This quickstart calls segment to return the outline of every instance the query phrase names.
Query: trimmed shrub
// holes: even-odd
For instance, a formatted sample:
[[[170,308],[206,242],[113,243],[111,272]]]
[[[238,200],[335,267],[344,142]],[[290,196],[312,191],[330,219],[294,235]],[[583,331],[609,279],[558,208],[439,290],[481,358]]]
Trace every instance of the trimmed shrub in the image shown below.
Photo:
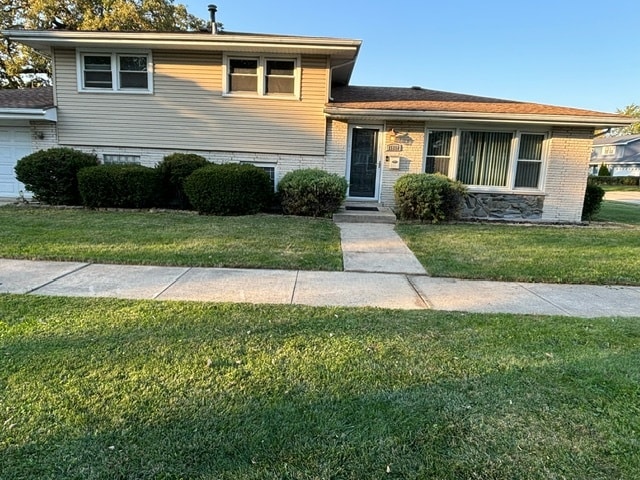
[[[26,156],[19,160],[15,167],[16,178],[24,184],[26,188],[34,194],[35,199],[51,205],[81,205],[81,200],[77,180],[77,175],[80,169],[97,165],[98,161],[95,155],[68,148],[54,148],[46,150],[42,150]]]
[[[591,220],[596,213],[600,210],[601,203],[604,197],[605,193],[603,188],[590,182],[588,182],[586,189],[583,205],[582,216],[582,220]]]
[[[396,212],[401,220],[418,220],[425,222],[436,223],[442,221],[449,221],[458,218],[462,206],[462,202],[466,194],[466,189],[461,182],[454,181],[441,174],[408,174],[401,177],[397,180],[394,186],[396,205]]]
[[[172,208],[185,209],[191,209],[192,207],[184,190],[183,184],[186,178],[191,175],[194,171],[207,165],[210,163],[203,157],[197,154],[175,153],[165,157],[157,166],[162,184],[162,194],[165,205]]]
[[[268,207],[273,195],[273,186],[268,174],[258,167],[248,164],[211,164],[194,171],[184,182],[184,189],[189,201],[200,214],[227,215],[243,215],[256,213]]]
[[[589,176],[589,183],[596,185],[619,185],[636,186],[640,186],[640,176],[604,176],[606,177],[598,176]]]
[[[84,206],[92,208],[147,208],[159,205],[160,179],[156,169],[133,164],[110,164],[84,168],[78,174],[78,183]]]
[[[344,177],[318,169],[302,169],[287,173],[278,184],[279,195],[284,214],[318,217],[328,216],[338,210],[346,198],[347,183]]]
[[[611,176],[611,174],[607,166],[603,163],[602,163],[599,168],[598,172],[598,176],[603,177],[607,177]]]

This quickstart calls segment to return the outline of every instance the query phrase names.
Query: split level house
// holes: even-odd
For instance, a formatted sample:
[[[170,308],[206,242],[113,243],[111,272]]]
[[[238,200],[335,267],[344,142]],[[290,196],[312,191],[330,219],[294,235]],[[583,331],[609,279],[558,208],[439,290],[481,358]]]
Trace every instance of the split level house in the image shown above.
[[[11,41],[25,44],[52,58],[54,88],[0,93],[0,133],[2,140],[2,196],[16,196],[21,187],[13,175],[15,160],[32,151],[61,145],[95,153],[102,162],[132,162],[152,166],[172,152],[194,152],[216,163],[236,162],[254,164],[268,171],[275,183],[287,172],[303,168],[319,168],[348,178],[348,200],[393,206],[395,180],[407,173],[440,172],[467,185],[469,193],[463,213],[464,217],[521,219],[549,222],[580,222],[594,129],[628,125],[629,119],[613,114],[430,90],[418,87],[400,88],[349,85],[361,45],[360,40],[222,32],[190,32],[186,33],[7,30],[1,33]]]

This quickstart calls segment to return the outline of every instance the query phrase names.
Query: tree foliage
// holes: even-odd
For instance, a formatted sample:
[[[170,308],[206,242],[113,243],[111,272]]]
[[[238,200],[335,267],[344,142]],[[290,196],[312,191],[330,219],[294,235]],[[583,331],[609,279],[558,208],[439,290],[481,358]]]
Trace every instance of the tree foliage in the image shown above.
[[[51,29],[55,21],[70,30],[115,31],[177,31],[196,30],[205,26],[204,21],[189,13],[183,4],[175,4],[173,0],[4,0],[0,12],[0,28]],[[42,85],[49,83],[50,64],[49,60],[28,47],[9,42],[4,38],[0,44],[0,88],[17,88]]]
[[[640,134],[640,105],[633,103],[628,105],[621,109],[617,109],[616,113],[639,119],[638,122],[632,124],[626,127],[619,128],[612,130],[612,135],[616,136],[629,135]]]

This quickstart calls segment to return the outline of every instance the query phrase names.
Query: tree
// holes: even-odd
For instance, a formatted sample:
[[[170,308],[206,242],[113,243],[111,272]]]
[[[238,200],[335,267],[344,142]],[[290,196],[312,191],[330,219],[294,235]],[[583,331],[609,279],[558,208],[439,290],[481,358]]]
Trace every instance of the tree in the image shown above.
[[[612,136],[620,136],[625,135],[640,134],[640,105],[635,105],[637,104],[633,103],[628,105],[621,109],[617,109],[616,113],[639,119],[638,122],[632,124],[626,127],[618,128],[612,130]]]
[[[55,24],[69,30],[118,31],[178,31],[197,30],[206,26],[204,21],[189,13],[183,4],[175,4],[173,0],[4,0],[0,12],[0,28],[9,29],[17,27],[31,29],[49,29]],[[50,61],[27,46],[12,43],[4,38],[0,44],[0,88],[17,88],[35,86],[49,83]]]
[[[605,176],[611,176],[611,174],[607,166],[603,163],[602,163],[598,171],[598,176],[602,177]]]

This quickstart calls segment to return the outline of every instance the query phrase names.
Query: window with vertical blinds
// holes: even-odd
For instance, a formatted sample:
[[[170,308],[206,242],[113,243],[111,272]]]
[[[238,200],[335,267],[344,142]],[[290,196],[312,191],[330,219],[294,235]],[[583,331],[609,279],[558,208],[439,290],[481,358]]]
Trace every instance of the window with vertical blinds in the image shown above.
[[[496,186],[507,186],[511,152],[512,134],[507,132],[461,131],[458,161],[458,170],[457,179],[463,183],[469,185]]]
[[[501,131],[459,130],[428,130],[425,151],[425,173],[441,173],[446,175],[455,171],[455,178],[466,185],[484,187],[499,187],[511,189],[540,189],[544,158],[544,143],[547,136],[543,133],[520,133],[516,131]]]

